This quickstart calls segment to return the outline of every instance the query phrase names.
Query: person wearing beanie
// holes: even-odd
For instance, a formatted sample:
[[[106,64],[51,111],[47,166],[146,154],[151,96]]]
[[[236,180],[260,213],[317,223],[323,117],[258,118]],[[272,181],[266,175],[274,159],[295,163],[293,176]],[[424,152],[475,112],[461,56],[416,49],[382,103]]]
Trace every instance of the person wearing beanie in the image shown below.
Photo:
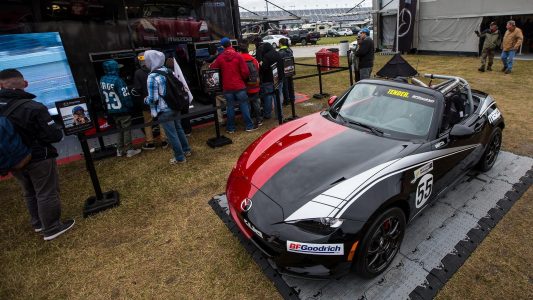
[[[486,70],[488,71],[492,71],[493,60],[494,58],[495,49],[500,46],[501,41],[500,38],[497,24],[494,22],[490,22],[490,28],[486,30],[481,33],[479,31],[475,31],[476,35],[481,38],[485,38],[483,45],[481,59],[481,65],[479,69],[480,72],[484,72],[486,63],[488,57],[488,64]]]
[[[232,46],[229,38],[223,37],[220,42],[224,50],[209,67],[212,69],[220,69],[222,81],[223,94],[227,102],[227,123],[226,127],[228,133],[234,133],[236,129],[235,126],[235,114],[234,105],[238,105],[242,114],[245,124],[245,129],[248,133],[256,129],[250,116],[250,111],[246,86],[246,83],[249,76],[249,69],[244,59]]]

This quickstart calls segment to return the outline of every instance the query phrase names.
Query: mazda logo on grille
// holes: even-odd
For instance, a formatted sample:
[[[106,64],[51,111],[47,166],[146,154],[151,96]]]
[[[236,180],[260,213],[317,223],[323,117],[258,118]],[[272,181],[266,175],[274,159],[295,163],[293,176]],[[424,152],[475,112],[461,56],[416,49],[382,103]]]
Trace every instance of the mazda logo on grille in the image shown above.
[[[250,199],[247,198],[242,201],[240,206],[243,211],[246,212],[250,210],[252,206],[252,204],[253,204],[251,199]]]

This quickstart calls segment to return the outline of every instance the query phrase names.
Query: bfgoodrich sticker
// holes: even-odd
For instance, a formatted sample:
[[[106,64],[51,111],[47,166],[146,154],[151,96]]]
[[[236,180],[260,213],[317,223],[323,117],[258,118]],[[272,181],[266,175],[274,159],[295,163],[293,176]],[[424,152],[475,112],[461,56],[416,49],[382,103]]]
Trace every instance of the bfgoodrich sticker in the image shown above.
[[[317,255],[344,255],[344,244],[317,244],[303,243],[291,241],[287,241],[287,251],[297,253]]]

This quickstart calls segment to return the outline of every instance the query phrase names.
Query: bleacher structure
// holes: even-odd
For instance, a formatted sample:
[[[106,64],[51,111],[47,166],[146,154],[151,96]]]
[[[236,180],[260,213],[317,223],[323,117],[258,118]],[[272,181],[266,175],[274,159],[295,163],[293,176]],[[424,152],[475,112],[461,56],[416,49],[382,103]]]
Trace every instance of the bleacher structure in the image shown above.
[[[349,8],[333,8],[317,9],[289,10],[295,15],[299,16],[301,20],[286,20],[282,22],[286,24],[303,23],[328,22],[348,22],[363,21],[367,19],[371,19],[371,7],[361,7],[350,10]],[[241,19],[248,20],[252,19],[260,20],[264,18],[271,19],[282,19],[286,17],[292,17],[287,12],[280,10],[263,11],[249,12],[242,10],[241,9],[240,14]]]

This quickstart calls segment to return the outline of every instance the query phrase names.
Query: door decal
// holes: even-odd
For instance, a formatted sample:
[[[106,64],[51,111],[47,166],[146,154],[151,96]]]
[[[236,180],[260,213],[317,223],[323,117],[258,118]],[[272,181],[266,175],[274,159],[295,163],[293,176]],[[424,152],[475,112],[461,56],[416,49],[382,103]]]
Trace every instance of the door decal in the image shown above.
[[[431,174],[425,174],[420,180],[417,187],[416,192],[416,200],[415,204],[416,208],[419,208],[423,206],[431,196],[433,185],[433,175]]]

